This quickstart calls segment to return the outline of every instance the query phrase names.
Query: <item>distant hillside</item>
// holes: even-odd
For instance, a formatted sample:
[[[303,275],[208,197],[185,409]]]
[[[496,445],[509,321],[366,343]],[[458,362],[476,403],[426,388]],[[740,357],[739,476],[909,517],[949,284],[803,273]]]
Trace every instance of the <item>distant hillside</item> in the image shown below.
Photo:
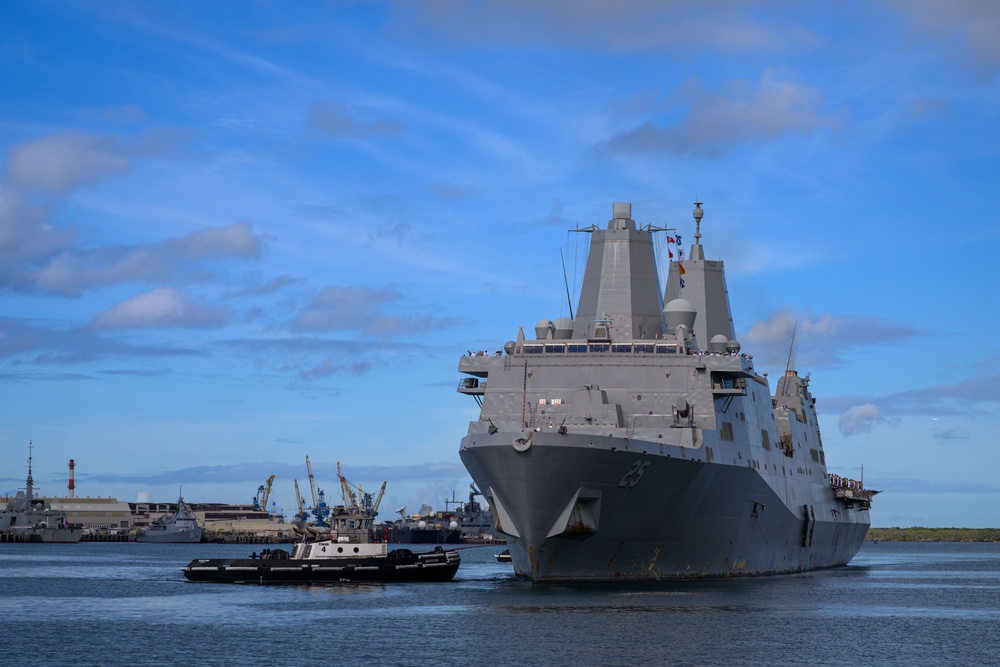
[[[907,528],[873,528],[869,529],[866,537],[867,541],[918,542],[1000,542],[1000,529],[940,528],[913,527]]]

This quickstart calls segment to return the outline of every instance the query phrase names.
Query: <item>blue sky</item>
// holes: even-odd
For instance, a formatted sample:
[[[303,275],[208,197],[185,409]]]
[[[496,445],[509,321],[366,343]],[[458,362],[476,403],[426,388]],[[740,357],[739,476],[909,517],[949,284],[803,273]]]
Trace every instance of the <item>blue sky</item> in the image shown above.
[[[1000,354],[995,344],[1000,233],[997,225],[1000,4],[970,0],[848,3],[625,0],[614,2],[514,2],[172,3],[8,2],[0,15],[0,493],[23,485],[28,439],[35,443],[35,479],[44,493],[64,494],[68,459],[77,460],[77,494],[172,500],[181,484],[189,501],[248,502],[270,473],[277,476],[272,497],[289,512],[309,454],[319,484],[335,497],[337,460],[351,481],[372,489],[389,480],[383,515],[465,493],[470,482],[456,452],[477,406],[456,392],[458,358],[469,349],[496,349],[539,320],[567,315],[559,252],[564,252],[571,289],[578,291],[586,248],[573,227],[607,223],[613,201],[631,201],[638,222],[675,227],[691,242],[691,201],[704,201],[703,241],[709,258],[724,258],[738,339],[773,378],[783,370],[796,321],[795,365],[813,378],[829,468],[884,490],[873,512],[874,526],[1000,526]]]

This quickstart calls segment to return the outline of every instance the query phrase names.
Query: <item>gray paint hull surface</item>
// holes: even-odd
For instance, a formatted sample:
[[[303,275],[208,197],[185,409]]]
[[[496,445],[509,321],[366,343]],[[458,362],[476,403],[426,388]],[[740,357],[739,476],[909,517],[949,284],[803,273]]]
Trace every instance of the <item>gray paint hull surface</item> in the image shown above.
[[[831,501],[816,509],[817,499],[831,496],[827,485],[815,485],[815,496],[799,497],[790,508],[756,469],[625,450],[594,449],[592,436],[536,435],[527,452],[517,452],[511,445],[510,433],[464,438],[461,459],[482,489],[491,489],[512,525],[501,527],[518,531],[518,538],[506,533],[516,573],[538,582],[601,580],[653,580],[675,578],[787,573],[847,564],[861,546],[868,528],[868,510],[838,511]],[[549,536],[564,510],[581,488],[600,497],[596,526]],[[816,521],[806,522],[798,506],[814,505]],[[636,461],[648,463],[638,480],[633,472]],[[497,444],[482,446],[489,438]]]
[[[148,530],[140,535],[136,538],[137,542],[150,543],[197,543],[201,542],[203,534],[203,529],[198,528],[194,529],[186,529],[154,531]]]

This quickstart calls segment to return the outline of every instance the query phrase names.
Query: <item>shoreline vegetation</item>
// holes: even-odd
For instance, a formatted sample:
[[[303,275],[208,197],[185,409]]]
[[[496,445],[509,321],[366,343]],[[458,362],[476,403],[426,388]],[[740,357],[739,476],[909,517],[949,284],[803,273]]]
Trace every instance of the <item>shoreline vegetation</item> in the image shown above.
[[[1000,542],[1000,529],[994,528],[983,529],[963,528],[929,528],[921,527],[899,528],[877,528],[871,527],[866,536],[866,541],[909,542]]]

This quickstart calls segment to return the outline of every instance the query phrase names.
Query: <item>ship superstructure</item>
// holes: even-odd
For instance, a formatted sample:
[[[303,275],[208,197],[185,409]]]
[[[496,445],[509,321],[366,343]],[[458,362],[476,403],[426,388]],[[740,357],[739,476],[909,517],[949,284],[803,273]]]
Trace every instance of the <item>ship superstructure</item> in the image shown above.
[[[35,495],[32,471],[32,458],[33,444],[29,442],[28,468],[25,489],[17,492],[0,511],[0,542],[56,542],[75,543],[81,540],[83,533],[83,527],[77,524],[70,524],[66,512],[56,509],[46,500]]]
[[[151,523],[149,527],[137,535],[136,542],[163,543],[197,543],[201,541],[205,530],[199,523],[197,518],[188,505],[184,502],[183,497],[179,495],[176,512],[163,514]]]
[[[483,409],[461,444],[460,457],[491,506],[497,529],[507,537],[516,573],[537,582],[579,580],[627,580],[790,572],[846,564],[857,551],[867,531],[872,493],[856,482],[828,476],[810,380],[789,367],[777,383],[775,395],[735,338],[722,261],[707,260],[701,242],[702,205],[695,207],[696,232],[687,260],[671,261],[665,288],[661,293],[652,236],[663,228],[636,226],[628,203],[616,203],[606,229],[590,227],[590,249],[576,317],[539,321],[532,341],[520,333],[497,354],[477,353],[461,357],[459,392],[474,396]]]

